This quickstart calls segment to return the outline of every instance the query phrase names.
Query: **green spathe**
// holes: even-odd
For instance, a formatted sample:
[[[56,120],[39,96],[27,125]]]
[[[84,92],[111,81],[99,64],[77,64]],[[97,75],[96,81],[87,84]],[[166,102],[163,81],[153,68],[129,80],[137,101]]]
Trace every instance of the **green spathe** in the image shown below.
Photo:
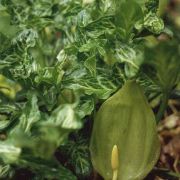
[[[111,164],[111,155],[114,145],[117,145],[118,151],[119,164],[118,171],[118,180],[140,180],[144,178],[154,166],[159,156],[160,146],[156,129],[156,124],[154,115],[146,99],[140,86],[136,82],[132,81],[128,81],[120,90],[107,100],[103,104],[97,114],[94,124],[93,131],[91,139],[90,148],[93,166],[104,178],[108,180],[112,179],[113,174]]]

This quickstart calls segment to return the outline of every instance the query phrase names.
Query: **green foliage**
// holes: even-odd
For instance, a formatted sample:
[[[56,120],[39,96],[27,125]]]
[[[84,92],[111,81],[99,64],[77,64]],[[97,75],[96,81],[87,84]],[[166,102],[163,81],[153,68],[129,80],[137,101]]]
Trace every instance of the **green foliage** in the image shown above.
[[[150,71],[150,69],[147,74],[149,73],[154,72],[155,74],[155,76],[150,75],[155,83],[160,87],[161,87],[162,92],[170,92],[177,84],[180,80],[180,73],[179,69],[180,65],[180,61],[178,60],[180,57],[180,53],[179,49],[178,44],[177,42],[162,42],[159,44],[151,48],[147,48],[146,52],[145,53],[145,57],[146,61],[144,62],[144,66],[149,66],[147,67],[151,68],[151,72]]]
[[[82,137],[83,136],[75,135],[75,139],[74,137],[72,141],[71,139],[67,144],[60,147],[60,151],[63,156],[67,158],[66,166],[68,166],[72,168],[74,173],[76,174],[79,179],[82,179],[87,177],[91,174],[92,170],[92,167],[90,159],[90,155],[89,150],[88,143],[87,139]]]
[[[93,119],[97,109],[102,102],[106,100],[121,87],[127,79],[137,78],[143,86],[148,97],[155,93],[162,93],[162,86],[168,88],[170,92],[177,83],[178,79],[174,77],[174,65],[178,58],[168,61],[171,55],[166,56],[167,62],[161,61],[163,67],[169,67],[168,73],[163,72],[153,62],[156,58],[151,58],[151,48],[147,48],[145,34],[152,35],[159,35],[164,29],[164,25],[162,19],[157,15],[158,9],[158,1],[149,1],[145,2],[141,0],[111,0],[65,0],[61,1],[57,0],[0,0],[0,114],[0,178],[12,178],[17,169],[25,168],[33,172],[33,179],[77,179],[75,176],[82,178],[86,177],[92,169],[88,152],[88,143],[90,137],[79,139],[73,141],[69,138],[69,134],[84,129],[84,123],[89,119]],[[67,161],[73,168],[65,167],[61,163],[56,161],[54,155],[57,149],[71,149],[75,147],[71,152],[67,151]],[[145,65],[149,68],[153,67],[155,75],[151,76],[148,72],[144,72],[143,68]],[[152,50],[154,57],[158,53],[157,57],[164,53],[158,44],[159,51]],[[163,75],[163,79],[169,78],[168,83],[161,79],[158,75]],[[175,78],[171,83],[168,74],[172,73],[171,78]],[[164,45],[167,53],[168,46]],[[147,62],[144,60],[149,59],[153,59]],[[176,48],[177,46],[172,40],[172,42]],[[69,169],[73,170],[73,174]]]

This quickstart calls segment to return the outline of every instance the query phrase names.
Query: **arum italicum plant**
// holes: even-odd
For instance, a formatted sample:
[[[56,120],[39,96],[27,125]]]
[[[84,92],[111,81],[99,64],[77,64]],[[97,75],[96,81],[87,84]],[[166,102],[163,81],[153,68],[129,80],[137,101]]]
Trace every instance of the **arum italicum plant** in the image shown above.
[[[134,81],[127,81],[124,86],[111,97],[103,103],[99,110],[95,119],[91,140],[90,147],[92,162],[94,167],[105,180],[142,180],[151,170],[157,161],[159,156],[160,149],[160,145],[156,129],[156,124],[154,115],[140,86]]]

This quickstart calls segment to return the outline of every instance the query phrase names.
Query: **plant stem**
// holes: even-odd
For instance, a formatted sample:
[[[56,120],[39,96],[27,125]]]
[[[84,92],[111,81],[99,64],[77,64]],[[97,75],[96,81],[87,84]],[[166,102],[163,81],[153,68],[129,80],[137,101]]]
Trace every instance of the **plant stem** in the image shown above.
[[[118,170],[114,170],[113,172],[113,176],[112,180],[117,180],[118,176]]]
[[[166,109],[168,104],[169,94],[170,93],[164,93],[162,97],[162,101],[161,102],[160,107],[156,116],[157,123],[159,123],[159,122],[162,118]]]

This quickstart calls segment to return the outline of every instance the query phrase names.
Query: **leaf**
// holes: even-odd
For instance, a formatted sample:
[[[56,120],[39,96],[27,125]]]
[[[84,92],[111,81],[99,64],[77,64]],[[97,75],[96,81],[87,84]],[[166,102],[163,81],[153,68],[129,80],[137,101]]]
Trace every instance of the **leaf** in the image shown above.
[[[140,67],[143,62],[143,55],[140,48],[138,47],[132,47],[121,44],[117,44],[115,56],[117,61],[125,64],[125,69],[124,67],[125,73],[125,75],[129,78],[131,78],[135,76],[138,72]]]
[[[177,180],[179,177],[180,179],[180,174],[169,170],[164,168],[155,168],[153,171],[159,175],[157,176],[159,176],[163,178],[167,178]]]
[[[89,13],[85,10],[83,10],[80,12],[79,13],[77,17],[77,22],[79,25],[80,26],[87,26],[90,21],[91,23],[91,17]]]
[[[22,115],[20,117],[20,124],[22,131],[23,129],[25,133],[29,133],[30,132],[33,125],[35,123],[39,121],[41,117],[38,107],[37,100],[38,102],[37,96],[34,94],[33,94],[29,96],[29,101],[26,105],[24,109],[22,109],[23,111]]]
[[[85,67],[90,71],[93,76],[96,76],[96,58],[94,57],[89,57],[84,63]]]
[[[177,44],[177,42],[167,43],[164,42],[159,44],[158,45],[151,48],[147,48],[145,52],[145,56],[146,60],[144,64],[144,68],[146,65],[146,74],[148,74],[155,83],[160,87],[162,92],[170,92],[175,85],[179,82],[180,76],[179,70],[180,66],[180,63],[178,59],[179,59],[180,55]],[[154,71],[154,75],[153,76],[151,75]],[[149,68],[152,68],[150,72],[149,69]]]
[[[160,34],[164,29],[164,24],[161,18],[159,17],[154,13],[150,13],[146,15],[144,19],[144,27],[150,31],[156,34]]]
[[[132,29],[136,23],[138,21],[142,19],[143,15],[142,9],[141,9],[140,5],[133,0],[128,0],[126,1],[118,4],[120,4],[120,5],[116,7],[116,24],[119,28],[120,27],[125,30],[126,34],[126,38],[129,37],[130,37],[130,32],[131,34]]]
[[[2,178],[6,178],[11,170],[11,167],[9,165],[5,165],[1,164],[0,167],[0,177]]]
[[[0,142],[0,158],[2,158],[2,160],[6,163],[11,163],[17,161],[18,157],[19,158],[21,151],[21,149],[12,145],[8,144],[7,144]]]
[[[57,126],[61,127],[65,129],[77,129],[81,128],[82,124],[77,115],[75,111],[75,107],[74,109],[73,105],[67,104],[63,104],[65,105],[60,105],[59,107],[54,110],[50,118],[47,122],[52,123]]]
[[[8,97],[12,99],[14,99],[16,95],[17,92],[21,90],[21,86],[18,84],[8,79],[4,76],[0,74],[0,92],[4,94]]]
[[[0,26],[0,33],[4,34],[5,36],[12,37],[17,33],[18,29],[16,26],[10,25],[11,17],[7,12],[7,9],[3,6],[0,4],[0,23],[1,21]]]
[[[159,4],[159,0],[149,0],[145,2],[145,6],[147,10],[155,13],[157,12]]]
[[[65,145],[61,146],[59,150],[64,155],[62,156],[68,157],[67,163],[68,165],[73,167],[73,170],[80,180],[80,178],[84,178],[89,176],[92,170],[92,165],[90,160],[90,156],[89,149],[87,144],[87,140],[82,138],[83,137],[77,137],[75,141],[71,140]]]
[[[100,108],[96,116],[95,121],[93,126],[93,130],[91,138],[90,149],[92,161],[94,168],[106,179],[112,179],[113,173],[111,165],[111,154],[114,146],[117,146],[118,152],[119,167],[117,168],[118,174],[118,179],[124,180],[137,179],[143,179],[151,170],[155,164],[159,156],[160,148],[156,127],[155,117],[144,95],[142,90],[139,85],[132,81],[128,81],[120,90],[107,100],[103,104]]]
[[[93,112],[95,105],[94,99],[89,97],[89,98],[85,96],[86,97],[81,97],[81,104],[80,102],[79,106],[76,107],[76,111],[79,117],[82,118],[86,117],[87,115],[91,115],[92,111]]]
[[[22,157],[17,164],[18,165],[23,168],[24,166],[25,168],[27,167],[34,173],[38,172],[37,176],[36,176],[32,179],[46,179],[44,178],[52,179],[56,179],[56,178],[64,180],[77,180],[77,179],[72,172],[64,167],[56,161],[55,160],[47,161],[49,160],[44,160],[36,158],[32,158],[27,154],[23,156]]]

